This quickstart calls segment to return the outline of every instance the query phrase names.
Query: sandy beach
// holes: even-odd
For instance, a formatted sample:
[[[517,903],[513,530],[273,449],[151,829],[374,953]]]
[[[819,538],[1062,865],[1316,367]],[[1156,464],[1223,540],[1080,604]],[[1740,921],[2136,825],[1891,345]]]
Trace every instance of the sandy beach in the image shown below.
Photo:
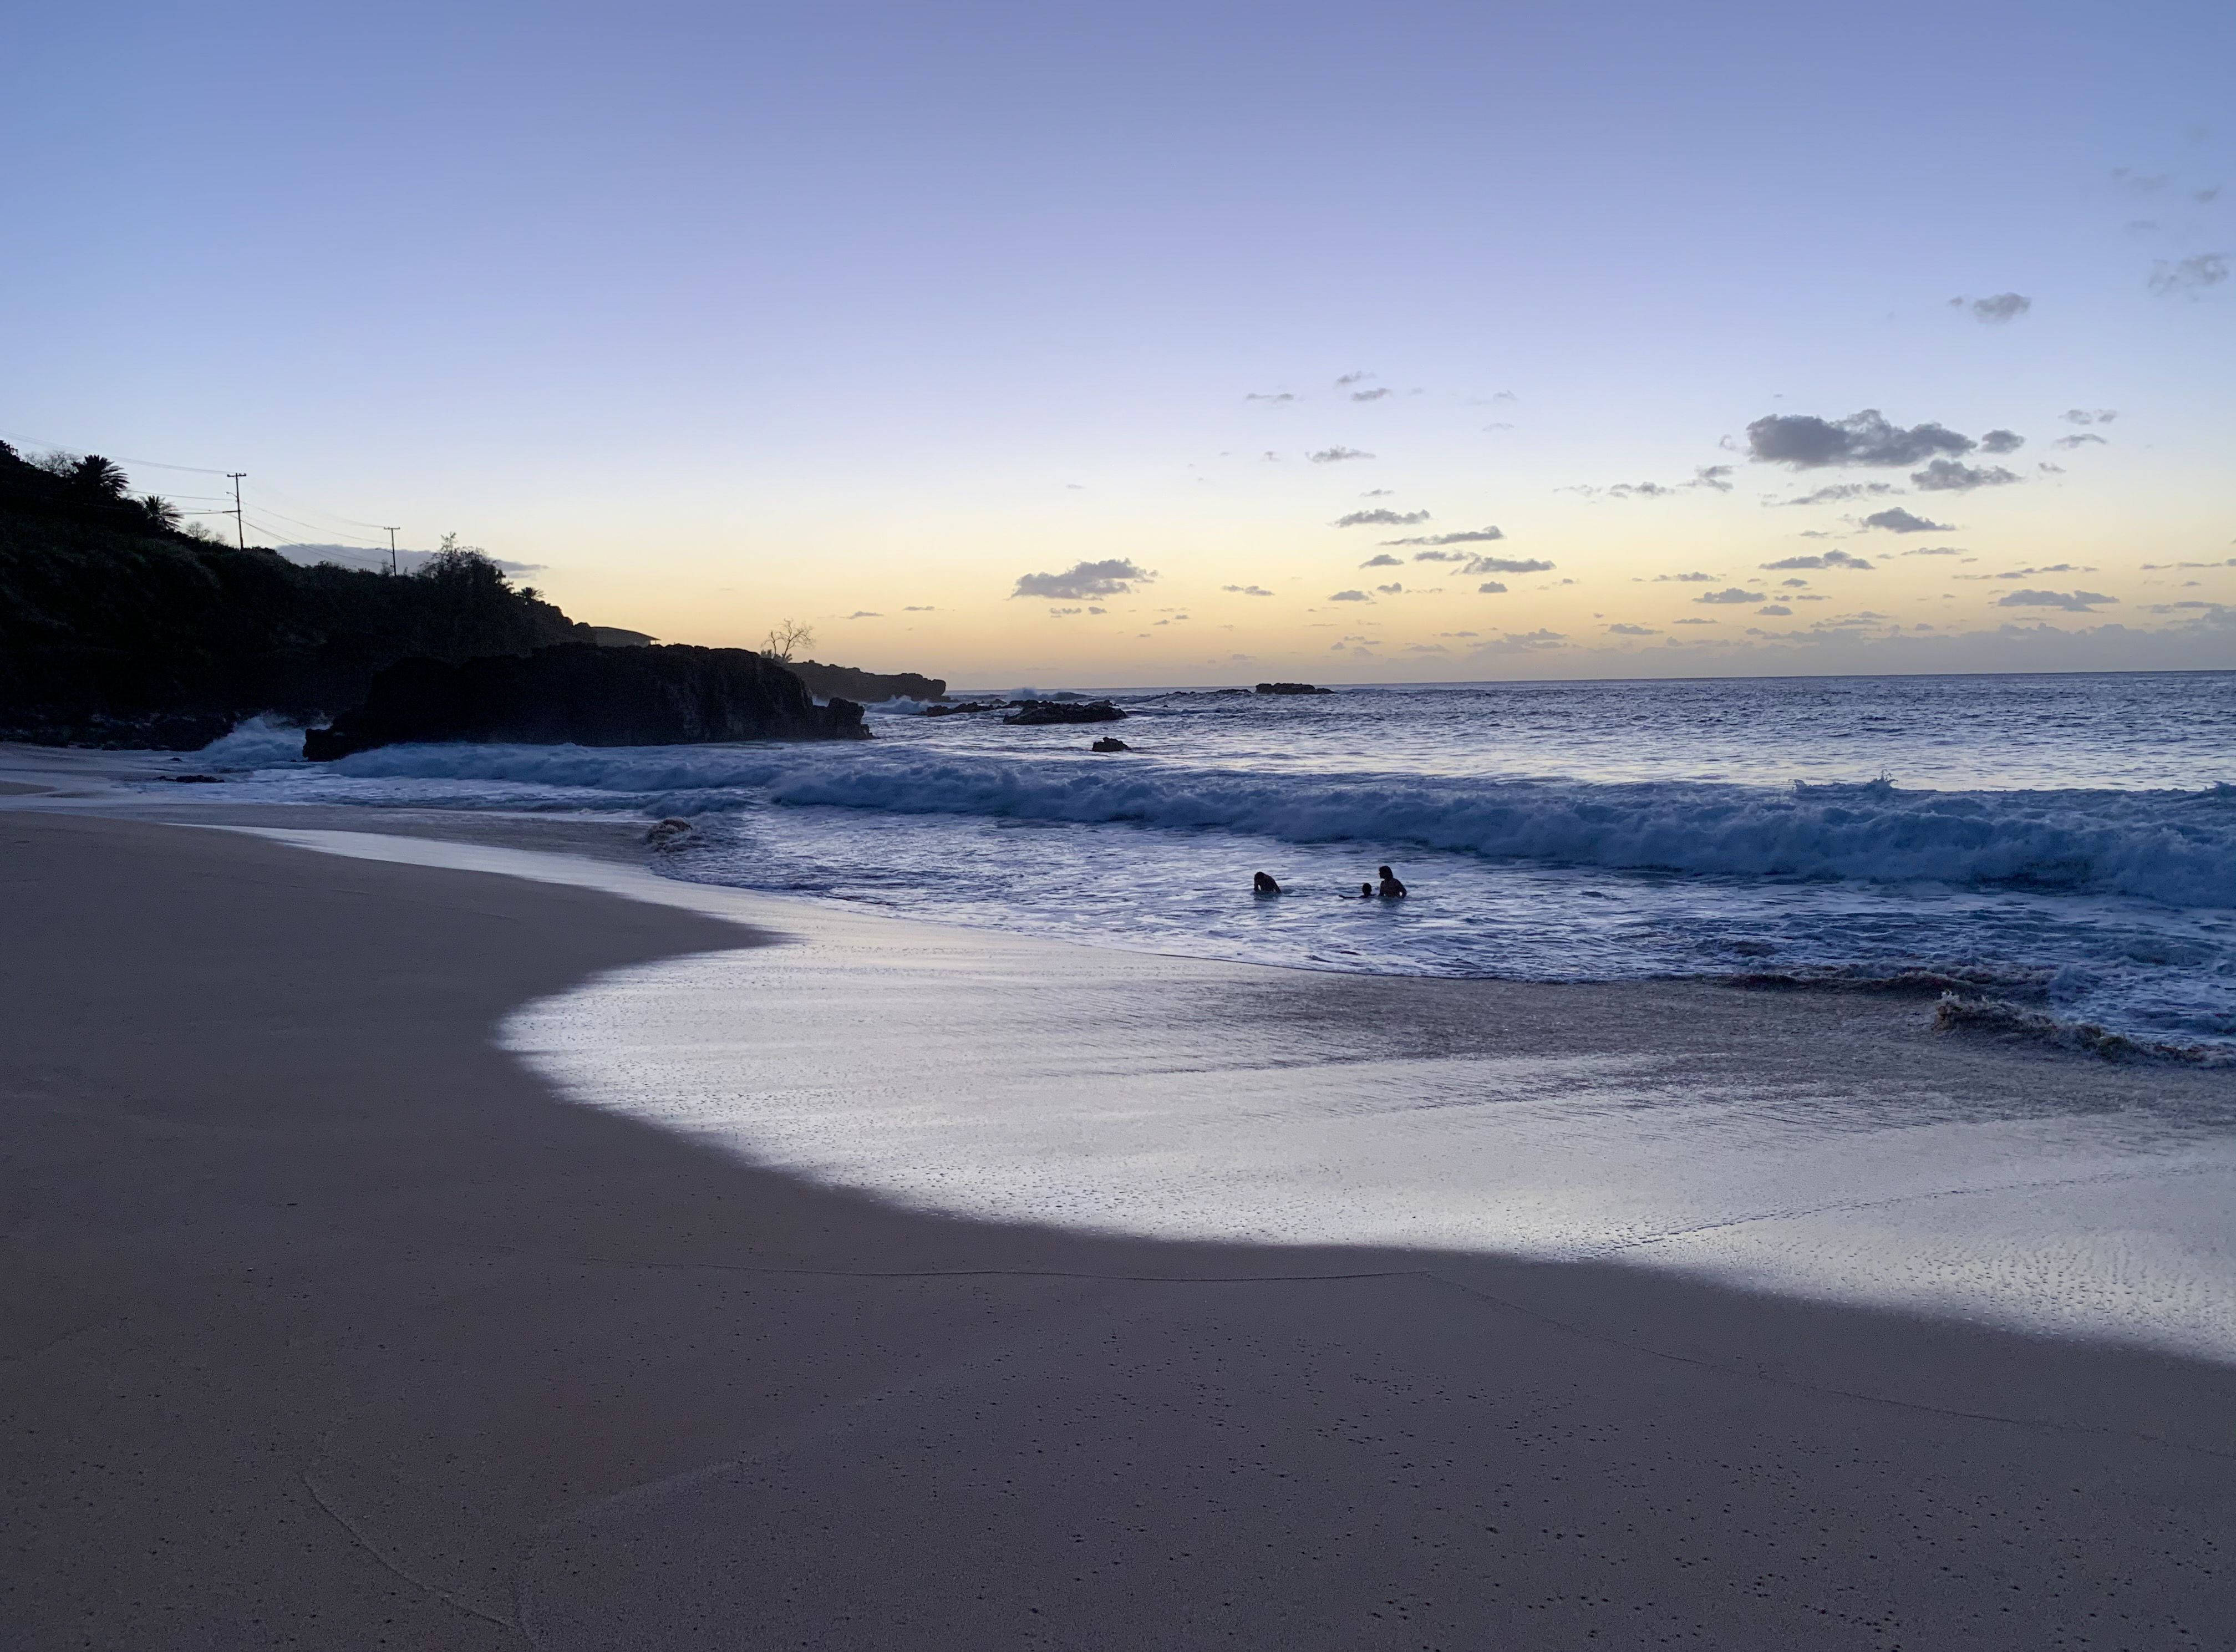
[[[1922,1107],[1948,1095],[2102,1117],[2226,1104],[2227,1075],[2138,1070],[1928,1034],[1917,1004],[1639,984],[1596,990],[1329,976],[1132,957],[1013,939],[983,950],[878,918],[813,938],[596,886],[329,853],[232,833],[83,813],[28,758],[6,772],[24,806],[0,813],[0,1095],[7,1105],[6,1570],[0,1643],[33,1648],[1404,1647],[2204,1648],[2236,1638],[2224,1528],[2236,1481],[2236,1367],[2169,1350],[1724,1283],[1700,1272],[1411,1241],[1325,1242],[1300,1218],[1272,1240],[1152,1237],[1109,1223],[942,1212],[921,1188],[855,1186],[836,1147],[773,1169],[680,1117],[668,1127],[583,1100],[557,1029],[589,983],[655,979],[733,1006],[723,1046],[936,1113],[1036,1093],[1228,1069],[1341,1088],[1322,1049],[1365,1040],[1418,1063],[1670,1058],[1766,1089],[1856,1081]],[[638,858],[621,830],[473,820],[467,830],[627,868]],[[648,1008],[644,1049],[677,1043]]]

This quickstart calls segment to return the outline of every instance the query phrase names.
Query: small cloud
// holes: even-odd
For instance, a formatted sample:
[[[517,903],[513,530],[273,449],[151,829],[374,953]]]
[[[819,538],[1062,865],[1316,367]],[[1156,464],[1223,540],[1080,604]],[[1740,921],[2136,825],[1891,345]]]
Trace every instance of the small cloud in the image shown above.
[[[1674,622],[1680,625],[1712,625],[1720,622],[1712,619],[1698,617],[1679,619]]]
[[[1439,563],[1463,562],[1470,559],[1465,552],[1431,550],[1415,552],[1413,558],[1414,562]]]
[[[2088,613],[2097,605],[2117,603],[2117,597],[2081,590],[2067,593],[2029,588],[2008,593],[1997,599],[1996,607],[2042,607],[2073,612]]]
[[[1790,616],[1792,611],[1790,608],[1779,603],[1771,603],[1756,609],[1759,615],[1771,616]]]
[[[1362,568],[1388,567],[1403,566],[1403,559],[1385,553],[1380,553],[1361,564]]]
[[[2108,439],[2092,432],[2082,432],[2065,436],[2055,439],[2051,444],[2055,448],[2069,450],[2089,444],[2108,444]]]
[[[933,606],[930,605],[904,607],[903,612],[912,613],[918,613],[937,611]]]
[[[1924,470],[1911,474],[1910,481],[1922,491],[1969,491],[1981,487],[2005,485],[2021,482],[2022,477],[2001,466],[1973,467],[1954,460],[1935,459]]]
[[[2175,261],[2158,260],[2148,280],[2150,289],[2162,296],[2186,294],[2194,296],[2228,280],[2229,267],[2226,254],[2204,253]]]
[[[1346,390],[1377,377],[1375,373],[1361,371],[1344,374],[1333,381],[1336,389]]]
[[[1350,512],[1330,524],[1341,530],[1358,526],[1410,526],[1430,520],[1431,514],[1425,510],[1399,512],[1384,507]]]
[[[1899,534],[1927,531],[1943,532],[1951,530],[1951,524],[1939,523],[1917,516],[1899,506],[1869,515],[1864,520],[1865,527],[1883,530]]]
[[[1998,580],[2011,580],[2078,572],[2093,572],[2097,570],[2093,567],[2060,563],[2052,565],[2008,571],[1988,576]]]
[[[1476,530],[1394,540],[1384,543],[1391,545],[1411,546],[1444,546],[1459,543],[1484,543],[1503,540],[1505,536],[1501,529],[1494,525]]]
[[[1338,445],[1309,452],[1306,456],[1311,463],[1324,464],[1356,460],[1370,460],[1375,457],[1372,453],[1341,445]]]
[[[1508,594],[1509,588],[1504,583],[1494,581],[1482,582],[1478,587],[1478,594]]]
[[[2103,409],[2091,411],[2075,408],[2069,410],[2059,417],[2065,422],[2079,425],[2109,424],[2118,418],[2118,411]]]
[[[1354,402],[1360,403],[1372,402],[1389,397],[1394,393],[1391,389],[1384,387],[1378,387],[1365,390],[1352,392],[1348,398]]]
[[[1479,634],[1472,630],[1458,630],[1438,633],[1438,636],[1458,639],[1471,639],[1476,637]]]
[[[1656,629],[1626,623],[1613,623],[1605,628],[1610,634],[1621,635],[1644,636],[1661,635]]]
[[[2208,204],[2216,199],[2221,192],[2221,186],[2216,185],[2194,189],[2191,193],[2192,199],[2200,204]]]
[[[1718,579],[1720,576],[1705,572],[1693,571],[1672,575],[1667,574],[1654,576],[1654,582],[1710,583]]]
[[[1932,422],[1905,428],[1888,421],[1878,409],[1867,409],[1834,422],[1810,415],[1773,414],[1753,421],[1746,427],[1751,455],[1758,461],[1786,464],[1796,470],[1838,465],[1892,466],[1922,464],[1937,454],[1963,454],[1977,445],[1970,438]]]
[[[1961,298],[1950,300],[1951,305],[1967,308],[1975,320],[1985,325],[2006,324],[2027,313],[2031,308],[2032,299],[2012,291],[1984,298],[1970,299]]]
[[[1846,569],[1856,571],[1871,571],[1874,565],[1870,560],[1838,550],[1833,550],[1819,554],[1800,555],[1762,564],[1766,570]]]
[[[1089,563],[1082,561],[1064,572],[1029,574],[1019,576],[1010,598],[1034,597],[1077,600],[1129,594],[1135,584],[1154,580],[1154,572],[1142,569],[1129,559],[1115,558]]]
[[[1376,488],[1363,492],[1359,497],[1369,498],[1389,497],[1395,491],[1388,488]]]
[[[1228,585],[1222,588],[1225,592],[1256,597],[1270,597],[1275,595],[1267,589],[1253,584],[1246,586]]]
[[[1276,405],[1292,403],[1299,398],[1292,392],[1279,392],[1270,393],[1251,392],[1244,396],[1245,402],[1259,402]]]
[[[1365,602],[1371,600],[1365,591],[1355,589],[1347,589],[1332,594],[1327,600],[1333,602]]]
[[[858,610],[844,617],[849,620],[856,620],[883,617],[881,613],[865,610]]]
[[[2113,169],[2110,174],[2119,187],[2135,195],[2147,195],[2156,193],[2170,181],[2171,174],[2137,174],[2130,168],[2122,167]]]
[[[1780,582],[1781,586],[1787,588],[1805,588],[1810,582],[1799,577],[1790,577]]]
[[[1556,564],[1542,559],[1522,559],[1478,556],[1470,560],[1462,571],[1464,575],[1477,576],[1487,574],[1529,574],[1553,570]]]
[[[1904,550],[1899,554],[1905,556],[1960,556],[1963,554],[1960,548],[1943,546],[1913,548]]]
[[[1484,644],[1482,652],[1540,651],[1566,647],[1565,634],[1542,629],[1525,634],[1506,633],[1501,638]]]
[[[1446,654],[1450,651],[1441,643],[1414,643],[1407,646],[1404,651],[1409,653],[1439,654]]]
[[[1692,487],[1702,487],[1720,491],[1731,492],[1733,484],[1728,480],[1733,472],[1733,467],[1727,465],[1714,465],[1697,468],[1693,480],[1686,485]]]
[[[1404,593],[1404,587],[1399,582],[1378,586],[1374,589],[1379,595],[1398,595]]]
[[[1987,431],[1981,439],[1980,446],[1983,452],[1992,455],[1999,455],[2015,451],[2024,444],[2025,438],[2008,429],[1996,429]]]
[[[1738,587],[1730,587],[1720,591],[1706,593],[1693,599],[1696,603],[1706,605],[1735,605],[1758,603],[1764,601],[1764,593],[1748,592]]]
[[[1812,506],[1850,500],[1860,497],[1889,495],[1901,491],[1891,484],[1882,482],[1863,482],[1825,485],[1803,496],[1772,503],[1790,506]]]

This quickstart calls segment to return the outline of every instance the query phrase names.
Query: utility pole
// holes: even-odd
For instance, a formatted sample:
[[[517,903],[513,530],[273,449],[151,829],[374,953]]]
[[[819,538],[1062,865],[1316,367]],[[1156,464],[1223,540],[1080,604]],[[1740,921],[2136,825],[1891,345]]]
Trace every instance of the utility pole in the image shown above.
[[[245,530],[240,486],[240,480],[244,478],[247,473],[226,473],[233,484],[235,498],[235,506],[230,513],[236,517],[237,548],[245,550]]]
[[[398,527],[386,527],[383,530],[389,534],[391,540],[391,563],[390,570],[392,576],[398,573],[398,556],[395,535],[400,530]]]

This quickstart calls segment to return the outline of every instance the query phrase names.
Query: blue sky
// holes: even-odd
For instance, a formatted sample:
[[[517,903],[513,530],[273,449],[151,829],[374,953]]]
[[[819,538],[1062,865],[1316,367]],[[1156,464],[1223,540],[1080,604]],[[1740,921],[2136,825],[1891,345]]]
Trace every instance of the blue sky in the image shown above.
[[[821,655],[983,681],[1183,681],[1305,674],[1341,680],[2236,663],[2236,526],[2228,485],[2236,219],[2235,13],[2222,6],[1503,6],[341,8],[121,5],[24,19],[0,70],[12,198],[3,430],[23,441],[247,472],[273,539],[378,539],[365,523],[404,523],[407,545],[450,531],[518,563],[574,613],[686,641],[750,643],[779,614],[814,623]],[[1903,431],[2011,431],[2024,445],[1956,459],[2016,480],[1923,489],[1917,464],[1808,466],[1760,457],[1748,428],[1769,418],[1847,418],[1871,408]],[[1498,528],[1503,556],[1550,569],[1475,576],[1382,541]],[[1084,563],[1141,569],[1074,601],[1023,595]],[[1864,526],[1868,503],[1948,526],[1914,535]],[[130,466],[141,486],[198,494],[209,478]],[[1427,521],[1390,531],[1330,523],[1381,510]],[[1764,565],[1831,549],[1855,561],[1795,571]],[[1873,484],[1882,491],[1802,507],[1770,502]]]

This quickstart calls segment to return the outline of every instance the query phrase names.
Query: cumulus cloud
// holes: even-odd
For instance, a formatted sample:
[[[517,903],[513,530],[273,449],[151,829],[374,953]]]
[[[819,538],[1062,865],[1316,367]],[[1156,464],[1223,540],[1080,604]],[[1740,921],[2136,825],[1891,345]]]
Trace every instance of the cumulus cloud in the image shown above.
[[[1384,507],[1351,512],[1330,524],[1341,530],[1358,526],[1410,526],[1430,520],[1431,514],[1424,510],[1410,512],[1399,512]]]
[[[1376,401],[1391,396],[1394,392],[1385,386],[1351,392],[1348,398],[1354,402],[1364,403]]]
[[[2032,299],[2013,292],[1976,299],[1956,298],[1949,301],[1952,306],[1967,309],[1974,319],[1984,325],[2006,324],[2027,313],[2031,309]]]
[[[1737,587],[1730,587],[1720,591],[1705,593],[1693,600],[1697,603],[1706,605],[1733,605],[1759,603],[1765,600],[1765,593],[1750,592]]]
[[[1385,595],[1395,595],[1403,594],[1404,587],[1399,582],[1393,582],[1375,587],[1377,593]]]
[[[1757,609],[1758,615],[1772,616],[1790,616],[1792,611],[1790,608],[1779,603],[1770,603]]]
[[[1994,429],[1985,433],[1980,440],[1980,449],[1984,454],[1999,455],[2015,451],[2024,444],[2025,438],[2008,429]]]
[[[1654,576],[1654,582],[1671,582],[1705,583],[1713,582],[1721,576],[1705,572],[1693,571],[1671,575],[1667,574]]]
[[[1385,553],[1380,553],[1361,564],[1362,568],[1403,566],[1403,559]]]
[[[1337,445],[1309,452],[1306,456],[1311,463],[1324,464],[1355,460],[1370,460],[1375,457],[1372,453],[1342,445]]]
[[[881,613],[865,610],[858,610],[845,617],[849,620],[856,620],[870,618],[883,617]]]
[[[1501,529],[1494,525],[1470,530],[1398,539],[1382,543],[1400,546],[1444,546],[1461,543],[1484,543],[1503,540],[1505,536]]]
[[[1227,593],[1239,594],[1256,597],[1272,597],[1273,592],[1252,583],[1252,585],[1227,585],[1221,589]]]
[[[2092,411],[2075,408],[2068,411],[2060,417],[2063,421],[2079,425],[2109,424],[2119,417],[2116,410],[2100,409]]]
[[[2082,432],[2065,436],[2055,439],[2051,444],[2055,448],[2069,450],[2089,444],[2108,444],[2108,438],[2092,432]]]
[[[1365,592],[1357,589],[1348,589],[1332,594],[1328,600],[1332,602],[1360,602],[1371,601]]]
[[[1911,473],[1910,481],[1922,491],[1969,491],[1981,487],[2006,485],[2021,482],[2022,477],[2001,466],[1974,467],[1955,460],[1936,459],[1922,471]]]
[[[1819,554],[1800,555],[1761,564],[1762,569],[1776,570],[1845,569],[1857,571],[1871,571],[1874,565],[1870,560],[1836,549]]]
[[[1337,389],[1347,389],[1361,384],[1377,376],[1371,372],[1358,371],[1341,375],[1333,381]]]
[[[2008,593],[1997,599],[1998,607],[2042,607],[2072,612],[2090,613],[2096,605],[2117,603],[2117,597],[2081,590],[2066,593],[2028,588]]]
[[[1412,559],[1417,562],[1438,563],[1449,563],[1463,562],[1470,559],[1465,552],[1431,550],[1417,551]]]
[[[1755,460],[1786,464],[1797,470],[1839,465],[1888,467],[1921,464],[1937,455],[1968,453],[1977,444],[1970,438],[1931,422],[1906,428],[1891,423],[1878,409],[1867,409],[1834,422],[1810,415],[1771,415],[1753,421],[1746,428],[1750,451]]]
[[[1082,562],[1062,573],[1036,573],[1020,576],[1010,596],[1081,600],[1129,594],[1136,584],[1153,581],[1157,576],[1124,557],[1093,562]]]
[[[1608,625],[1606,629],[1610,634],[1621,635],[1644,636],[1661,635],[1656,629],[1620,622]]]
[[[1477,587],[1478,594],[1508,594],[1509,589],[1504,583],[1495,581],[1486,581]]]
[[[2181,294],[2195,295],[2228,280],[2230,271],[2226,254],[2204,253],[2174,261],[2158,260],[2147,281],[2151,289],[2163,297]]]
[[[1952,530],[1952,524],[1941,523],[1917,516],[1903,508],[1895,507],[1867,516],[1864,520],[1866,528],[1879,529],[1899,534],[1929,531],[1945,532]]]
[[[1550,571],[1556,566],[1551,562],[1540,559],[1520,559],[1478,556],[1470,560],[1461,572],[1469,576],[1479,576],[1486,574],[1527,574]]]

